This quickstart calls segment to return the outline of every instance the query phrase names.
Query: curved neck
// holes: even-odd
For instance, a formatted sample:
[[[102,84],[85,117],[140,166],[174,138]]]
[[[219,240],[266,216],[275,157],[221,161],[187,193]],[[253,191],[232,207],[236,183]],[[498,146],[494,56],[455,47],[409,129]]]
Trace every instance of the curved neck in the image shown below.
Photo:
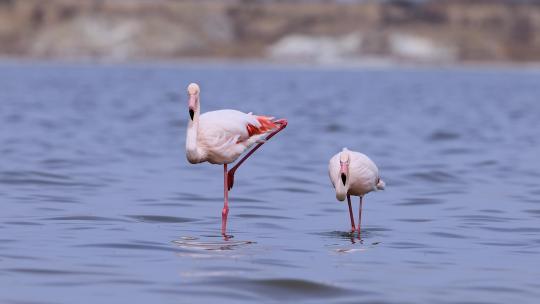
[[[204,154],[198,143],[198,133],[199,125],[200,107],[198,102],[194,110],[193,120],[188,116],[188,121],[186,141],[186,154],[187,158],[190,163],[198,163],[204,161]]]
[[[340,169],[338,176],[337,174],[337,178],[334,182],[336,193],[336,197],[339,201],[343,201],[346,197],[349,190],[350,181],[350,177],[348,167],[345,168],[347,169]],[[345,178],[345,183],[343,183],[342,175],[344,172]]]
[[[341,201],[345,200],[346,196],[347,195],[349,186],[347,181],[346,185],[343,185],[342,182],[341,178],[337,177],[339,178],[335,181],[335,185],[336,197],[339,201]]]

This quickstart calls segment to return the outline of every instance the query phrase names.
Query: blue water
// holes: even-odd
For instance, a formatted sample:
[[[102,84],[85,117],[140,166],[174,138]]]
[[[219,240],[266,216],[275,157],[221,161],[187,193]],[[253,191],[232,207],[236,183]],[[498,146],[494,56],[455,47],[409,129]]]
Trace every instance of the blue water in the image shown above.
[[[0,71],[0,303],[210,303],[286,301],[336,303],[537,303],[540,296],[540,71],[533,70],[457,68],[453,69],[377,68],[293,68],[250,65],[79,65],[2,63]],[[226,242],[219,236],[222,202],[222,167],[208,164],[189,165],[184,157],[185,132],[188,116],[185,86],[192,81],[200,83],[202,111],[230,108],[289,119],[289,127],[267,143],[238,171],[230,198],[229,233],[235,237]],[[377,163],[388,190],[368,194],[364,201],[362,242],[350,237],[347,205],[336,201],[327,173],[327,161],[344,146],[366,153]]]

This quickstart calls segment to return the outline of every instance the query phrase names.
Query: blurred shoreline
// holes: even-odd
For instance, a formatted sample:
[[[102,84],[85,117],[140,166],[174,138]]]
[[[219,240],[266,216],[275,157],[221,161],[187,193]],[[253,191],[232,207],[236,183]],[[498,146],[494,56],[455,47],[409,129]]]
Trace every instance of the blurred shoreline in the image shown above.
[[[365,66],[369,67],[411,65],[444,67],[455,64],[469,66],[540,66],[540,1],[477,0],[379,1],[342,2],[326,1],[234,1],[190,0],[184,1],[162,0],[91,0],[87,1],[59,0],[42,1],[38,0],[0,0],[0,61],[52,60],[62,62],[103,62],[107,63],[138,62],[215,62],[228,61],[300,66]]]
[[[202,58],[157,59],[137,60],[127,60],[121,61],[115,60],[73,59],[67,60],[59,58],[54,59],[7,57],[0,57],[0,66],[34,67],[39,66],[48,67],[82,68],[86,67],[97,68],[119,67],[132,68],[169,68],[173,69],[180,68],[215,68],[220,65],[224,68],[244,69],[256,69],[319,70],[338,70],[342,71],[369,70],[394,70],[398,69],[419,71],[426,70],[448,70],[495,71],[499,70],[506,71],[540,72],[540,62],[515,63],[511,62],[487,62],[445,63],[389,62],[385,63],[351,62],[333,63],[279,62],[262,59],[254,59]]]

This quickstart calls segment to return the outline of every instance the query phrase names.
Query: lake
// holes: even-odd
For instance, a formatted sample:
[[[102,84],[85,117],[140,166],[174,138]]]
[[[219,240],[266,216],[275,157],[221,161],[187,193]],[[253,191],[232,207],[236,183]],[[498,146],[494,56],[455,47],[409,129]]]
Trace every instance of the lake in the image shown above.
[[[220,64],[184,64],[94,65],[3,62],[0,67],[0,303],[199,303],[218,302],[420,303],[537,303],[540,293],[540,70],[511,68],[323,68]],[[287,118],[290,125],[256,152],[237,172],[230,198],[228,232],[235,237],[226,242],[219,234],[223,201],[222,166],[207,164],[190,165],[185,158],[185,134],[188,117],[186,87],[191,81],[200,83],[202,112],[225,108]],[[378,165],[387,190],[368,194],[364,200],[362,241],[350,237],[347,203],[337,201],[327,173],[328,159],[344,147],[366,153]],[[356,215],[358,200],[352,200]]]

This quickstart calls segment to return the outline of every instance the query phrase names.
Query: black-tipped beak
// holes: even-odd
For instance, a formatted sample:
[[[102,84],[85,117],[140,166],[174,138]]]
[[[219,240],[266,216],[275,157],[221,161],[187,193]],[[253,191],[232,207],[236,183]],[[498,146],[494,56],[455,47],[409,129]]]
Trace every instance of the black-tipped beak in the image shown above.
[[[341,173],[341,180],[344,186],[346,185],[347,178],[345,173]]]
[[[189,115],[191,120],[193,121],[194,116],[194,112],[193,109],[189,109]]]

